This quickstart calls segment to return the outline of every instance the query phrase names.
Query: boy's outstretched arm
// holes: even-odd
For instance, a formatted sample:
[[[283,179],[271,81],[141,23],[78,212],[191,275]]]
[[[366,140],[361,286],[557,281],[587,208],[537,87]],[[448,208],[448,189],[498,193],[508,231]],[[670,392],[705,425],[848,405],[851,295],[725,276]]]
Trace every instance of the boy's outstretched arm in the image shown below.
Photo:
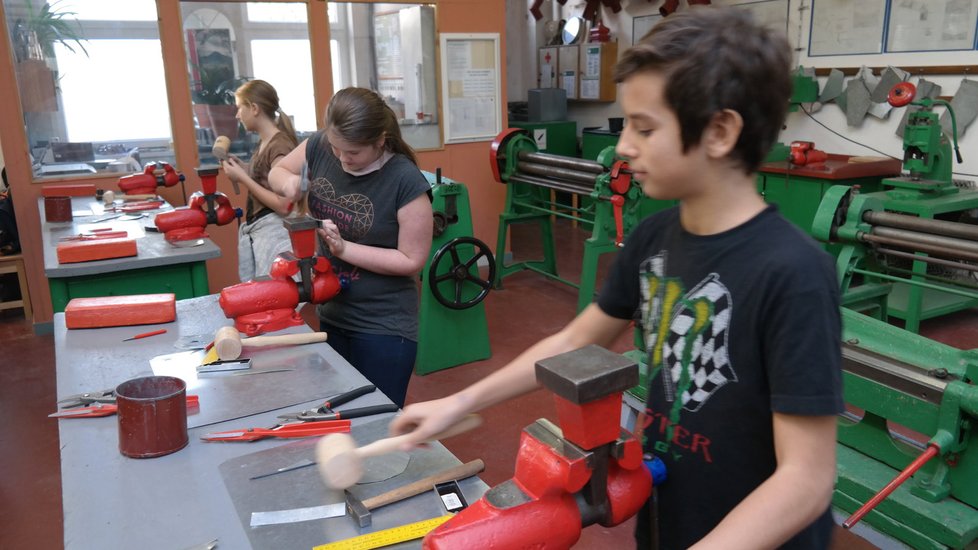
[[[507,365],[480,381],[452,395],[440,399],[408,405],[391,424],[390,429],[392,436],[410,432],[416,436],[404,449],[408,450],[451,425],[468,413],[475,412],[530,391],[537,387],[534,368],[536,361],[592,344],[609,347],[628,325],[630,320],[612,317],[603,312],[596,304],[591,304],[564,328],[527,349]]]
[[[722,522],[692,548],[699,549],[710,548],[745,549],[776,548],[790,539],[824,513],[830,503],[836,476],[836,438],[837,416],[804,416],[773,413],[774,442],[777,461],[775,472],[726,516]]]

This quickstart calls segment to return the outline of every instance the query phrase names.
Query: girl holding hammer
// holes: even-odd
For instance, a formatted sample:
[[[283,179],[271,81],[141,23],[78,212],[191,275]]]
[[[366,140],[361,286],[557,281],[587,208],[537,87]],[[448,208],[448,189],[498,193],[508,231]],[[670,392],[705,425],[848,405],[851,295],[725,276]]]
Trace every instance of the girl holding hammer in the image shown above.
[[[328,333],[330,345],[399,406],[403,406],[417,351],[418,315],[418,275],[427,260],[431,246],[433,222],[429,183],[418,168],[412,148],[403,140],[396,115],[376,92],[362,88],[348,88],[338,91],[328,105],[324,130],[304,141],[271,170],[268,178],[274,190],[285,197],[305,198],[311,216],[323,221],[319,233],[321,249],[345,284],[339,295],[317,308],[321,330]],[[308,190],[303,189],[303,170],[307,176]]]

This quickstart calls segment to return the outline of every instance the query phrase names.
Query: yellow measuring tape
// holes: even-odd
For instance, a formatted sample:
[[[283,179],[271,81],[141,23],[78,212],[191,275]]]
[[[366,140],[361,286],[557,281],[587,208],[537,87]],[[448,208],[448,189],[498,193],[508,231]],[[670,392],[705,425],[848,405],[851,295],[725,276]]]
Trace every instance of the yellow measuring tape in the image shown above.
[[[404,525],[322,545],[315,546],[312,550],[370,550],[424,537],[428,533],[454,516],[450,514],[418,522]]]

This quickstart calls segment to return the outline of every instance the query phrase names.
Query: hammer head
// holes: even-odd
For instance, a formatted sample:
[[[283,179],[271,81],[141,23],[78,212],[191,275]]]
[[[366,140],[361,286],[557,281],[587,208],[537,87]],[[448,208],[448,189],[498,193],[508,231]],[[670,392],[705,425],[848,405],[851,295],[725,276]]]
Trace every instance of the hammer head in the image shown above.
[[[236,328],[232,326],[224,326],[216,331],[214,341],[214,347],[220,360],[231,360],[236,359],[240,356],[242,348],[241,338]]]
[[[346,510],[349,515],[360,528],[371,526],[371,512],[366,507],[363,502],[347,490],[344,491],[346,502]]]
[[[345,489],[357,483],[362,476],[363,472],[362,458],[356,452],[356,441],[348,434],[338,434],[326,435],[317,442],[316,451],[317,462],[322,479],[327,486],[334,489]]]
[[[212,149],[212,154],[221,161],[226,160],[231,143],[229,138],[222,135],[217,138],[214,143]]]

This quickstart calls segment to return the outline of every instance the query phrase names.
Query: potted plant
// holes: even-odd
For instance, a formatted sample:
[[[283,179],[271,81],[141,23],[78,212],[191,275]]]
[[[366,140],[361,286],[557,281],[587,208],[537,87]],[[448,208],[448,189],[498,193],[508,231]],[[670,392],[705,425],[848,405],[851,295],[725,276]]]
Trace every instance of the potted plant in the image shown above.
[[[205,128],[211,128],[215,137],[223,135],[233,140],[237,137],[239,123],[236,118],[235,91],[240,85],[251,79],[247,77],[227,78],[223,71],[212,70],[202,67],[199,71],[200,79],[191,83],[191,92],[195,115],[199,126]]]
[[[25,0],[24,17],[16,19],[13,26],[12,39],[17,65],[18,81],[20,82],[22,103],[25,111],[30,112],[53,111],[57,109],[54,71],[48,66],[47,59],[55,57],[54,44],[60,44],[74,53],[77,46],[87,57],[88,53],[82,42],[81,30],[77,19],[71,18],[77,13],[58,9],[59,0],[51,4],[45,2],[39,9],[29,0]]]

